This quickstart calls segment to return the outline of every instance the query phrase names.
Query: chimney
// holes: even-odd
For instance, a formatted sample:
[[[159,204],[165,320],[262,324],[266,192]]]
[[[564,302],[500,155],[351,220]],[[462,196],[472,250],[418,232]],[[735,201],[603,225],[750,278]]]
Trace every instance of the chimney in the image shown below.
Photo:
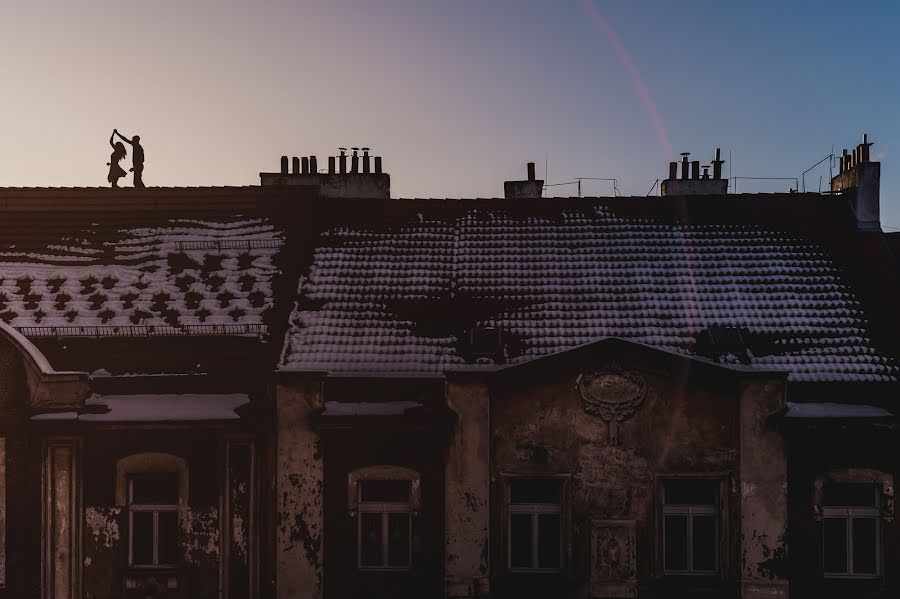
[[[722,179],[722,165],[724,162],[721,158],[720,148],[716,148],[714,161],[712,161],[713,171],[713,179]]]
[[[538,198],[542,196],[544,180],[536,180],[535,175],[534,163],[530,161],[527,165],[528,180],[508,181],[504,182],[504,198],[509,199]]]
[[[872,143],[868,142],[868,136],[864,133],[861,143],[849,154],[845,148],[841,155],[839,172],[831,181],[831,191],[847,197],[852,211],[856,219],[858,230],[869,231],[877,231],[881,230],[880,219],[880,162],[871,162],[870,157],[870,147]]]
[[[353,148],[351,172],[347,170],[347,148],[340,148],[340,156],[328,156],[328,172],[319,172],[316,155],[305,156],[301,158],[294,157],[289,161],[287,155],[281,158],[281,172],[260,172],[260,183],[264,186],[294,186],[315,197],[332,199],[343,198],[370,199],[390,199],[390,175],[382,171],[382,160],[380,156],[374,156],[374,172],[372,172],[372,156],[369,148],[357,148]],[[359,162],[361,157],[363,162],[361,171]],[[292,162],[292,173],[287,171]],[[361,149],[363,153],[360,158],[359,151]]]
[[[678,178],[678,162],[669,162],[669,177],[661,183],[660,190],[661,196],[717,195],[723,196],[727,194],[728,181],[721,178],[722,164],[720,149],[716,148],[715,157],[711,162],[713,173],[711,178],[709,172],[709,165],[702,166],[703,172],[701,176],[701,164],[699,160],[689,161],[690,153],[686,152],[682,153],[681,168],[681,179]]]

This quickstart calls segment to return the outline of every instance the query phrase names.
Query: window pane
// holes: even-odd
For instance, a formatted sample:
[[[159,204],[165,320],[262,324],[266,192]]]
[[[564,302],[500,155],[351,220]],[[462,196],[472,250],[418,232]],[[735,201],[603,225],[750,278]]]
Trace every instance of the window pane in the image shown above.
[[[407,513],[392,513],[388,515],[388,566],[403,567],[409,566],[410,562],[410,515]]]
[[[510,519],[510,566],[513,568],[533,568],[532,557],[532,514],[511,514]]]
[[[382,551],[382,513],[360,513],[361,523],[360,539],[361,547],[361,566],[383,566]]]
[[[828,573],[847,573],[847,520],[843,518],[826,518],[824,521],[824,571]]]
[[[560,514],[538,514],[538,567],[543,568],[552,568],[556,569],[560,567],[561,537],[561,518]]]
[[[713,516],[694,516],[693,521],[693,571],[714,571],[716,568],[716,552],[718,541],[716,530],[716,518]]]
[[[876,507],[877,489],[874,485],[858,484],[839,484],[826,486],[824,492],[824,504],[828,506],[855,507]]]
[[[410,481],[406,480],[367,480],[361,482],[361,500],[365,502],[397,502],[408,503],[410,496]]]
[[[553,479],[513,479],[510,484],[510,495],[512,503],[531,503],[560,504],[561,500],[561,492],[562,486],[561,481]]]
[[[153,512],[133,512],[132,517],[132,528],[131,532],[132,544],[132,552],[133,564],[138,565],[153,565]]]
[[[171,511],[169,512],[160,512],[158,516],[158,563],[165,565],[174,565],[178,563],[178,523],[177,512]]]
[[[852,525],[853,574],[876,574],[876,557],[877,553],[876,534],[877,521],[873,518],[854,518]]]
[[[687,516],[665,516],[664,525],[664,557],[666,570],[681,571],[687,571]]]
[[[666,505],[717,505],[718,481],[688,480],[671,480],[664,483],[665,501]]]
[[[175,473],[145,473],[130,476],[132,483],[132,504],[138,504],[176,505],[178,501],[178,491],[179,475]]]

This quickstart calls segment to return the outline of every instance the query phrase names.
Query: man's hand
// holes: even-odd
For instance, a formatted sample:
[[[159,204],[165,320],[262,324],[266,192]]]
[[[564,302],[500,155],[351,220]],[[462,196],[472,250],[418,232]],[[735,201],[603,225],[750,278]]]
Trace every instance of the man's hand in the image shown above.
[[[129,172],[133,172],[133,170],[135,169],[131,168],[130,167]]]

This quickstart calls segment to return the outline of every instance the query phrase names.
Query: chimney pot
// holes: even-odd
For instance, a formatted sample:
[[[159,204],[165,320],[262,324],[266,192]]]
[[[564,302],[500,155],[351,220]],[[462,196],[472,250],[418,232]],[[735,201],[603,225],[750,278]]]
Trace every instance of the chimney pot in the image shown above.
[[[362,160],[363,174],[370,174],[370,160],[368,148],[363,148],[363,155]]]
[[[311,173],[312,174],[317,174],[318,172],[317,161],[317,157],[314,155],[309,157],[309,165]]]
[[[340,170],[340,174],[347,174],[347,163],[346,148],[340,148],[339,164]]]
[[[689,179],[689,160],[688,162],[689,152],[684,152],[681,154],[682,158],[682,179],[685,180]]]
[[[292,157],[292,168],[291,172],[296,175],[300,173],[300,165],[299,158],[297,157]]]
[[[696,161],[692,161],[691,165],[692,175],[692,179],[700,179],[700,161],[698,160]]]
[[[382,172],[382,159],[379,155],[374,158],[374,163],[375,173],[377,174],[381,174]]]
[[[329,174],[334,174],[336,171],[336,158],[333,156],[329,156],[328,159],[328,170]]]
[[[715,157],[713,164],[713,179],[722,179],[722,166],[725,162],[721,158],[721,153],[720,148],[716,148]]]
[[[535,163],[533,162],[528,162],[527,165],[528,180],[533,182],[536,178],[535,171]]]
[[[303,157],[302,160],[302,174],[306,175],[309,174],[309,162],[307,157]],[[295,160],[297,160],[296,157]]]
[[[669,179],[672,180],[677,179],[677,172],[678,164],[675,160],[669,163]]]
[[[351,168],[350,172],[354,174],[359,173],[359,163],[358,148],[353,148],[353,151],[351,159]]]
[[[283,175],[287,175],[288,173],[288,156],[282,156],[281,159],[281,174]]]

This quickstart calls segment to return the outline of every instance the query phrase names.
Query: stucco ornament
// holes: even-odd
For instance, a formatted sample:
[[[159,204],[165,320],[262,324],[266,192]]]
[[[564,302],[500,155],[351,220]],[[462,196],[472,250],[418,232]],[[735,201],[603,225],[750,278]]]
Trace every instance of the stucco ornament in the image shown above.
[[[632,371],[627,371],[617,367],[612,367],[581,374],[575,382],[582,398],[584,412],[597,416],[609,423],[609,444],[613,445],[618,444],[617,424],[633,416],[641,408],[647,393],[647,383],[641,375]]]
[[[610,521],[593,521],[591,528],[591,595],[599,597],[637,597],[636,570],[635,522],[631,520],[621,521]]]

